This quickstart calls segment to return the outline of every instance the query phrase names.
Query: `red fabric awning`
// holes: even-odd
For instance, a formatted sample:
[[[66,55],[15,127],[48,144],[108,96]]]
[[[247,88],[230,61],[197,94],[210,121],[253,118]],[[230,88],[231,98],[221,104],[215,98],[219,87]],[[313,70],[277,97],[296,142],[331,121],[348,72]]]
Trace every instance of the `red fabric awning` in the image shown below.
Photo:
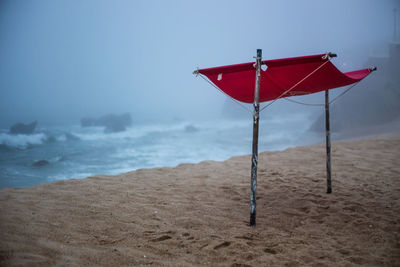
[[[260,97],[260,102],[263,102],[285,97],[309,94],[344,86],[360,81],[368,75],[371,71],[370,69],[364,69],[351,72],[343,73],[336,68],[330,61],[326,54],[262,61],[263,64],[267,66],[267,69],[261,71]],[[247,103],[253,103],[254,99],[255,77],[256,70],[253,62],[247,63],[203,69],[199,69],[198,73],[205,75],[213,83],[224,92],[236,100]]]

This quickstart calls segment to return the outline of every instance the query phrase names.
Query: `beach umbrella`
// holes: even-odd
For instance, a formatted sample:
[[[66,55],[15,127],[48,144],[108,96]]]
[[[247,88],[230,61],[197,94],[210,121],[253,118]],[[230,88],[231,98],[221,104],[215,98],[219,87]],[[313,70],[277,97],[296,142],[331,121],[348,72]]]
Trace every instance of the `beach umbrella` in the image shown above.
[[[329,94],[328,90],[353,84],[354,86],[377,68],[369,68],[343,73],[334,66],[330,60],[333,57],[337,54],[329,53],[307,56],[289,58],[270,60],[262,60],[262,49],[257,49],[256,61],[246,63],[201,69],[194,70],[194,74],[199,75],[208,81],[214,86],[240,104],[240,102],[253,104],[253,134],[251,168],[250,205],[250,226],[256,226],[256,197],[257,175],[258,153],[258,141],[259,119],[260,112],[279,99],[294,96],[310,94],[325,90],[326,139],[326,147],[327,187],[327,193],[332,193],[331,179],[330,146],[329,104],[334,101],[329,102]],[[270,101],[267,105],[260,109],[260,103]],[[263,64],[266,68],[262,68]]]

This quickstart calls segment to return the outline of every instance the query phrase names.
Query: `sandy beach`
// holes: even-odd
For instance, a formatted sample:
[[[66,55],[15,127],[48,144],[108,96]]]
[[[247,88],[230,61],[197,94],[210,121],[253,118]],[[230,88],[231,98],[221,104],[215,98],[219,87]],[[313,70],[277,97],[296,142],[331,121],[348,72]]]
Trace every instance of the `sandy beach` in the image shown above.
[[[368,266],[400,266],[400,132],[357,140],[334,142],[332,146],[332,174],[333,194],[326,194],[325,165],[325,145],[292,148],[279,152],[265,152],[260,154],[259,161],[257,196],[257,227],[249,228],[250,156],[235,157],[223,162],[208,161],[197,164],[183,164],[173,168],[143,169],[115,176],[97,176],[84,179],[62,181],[19,189],[7,188],[0,191],[0,266],[47,266],[51,265],[72,266],[123,266],[148,265],[161,266],[347,266],[357,265]]]

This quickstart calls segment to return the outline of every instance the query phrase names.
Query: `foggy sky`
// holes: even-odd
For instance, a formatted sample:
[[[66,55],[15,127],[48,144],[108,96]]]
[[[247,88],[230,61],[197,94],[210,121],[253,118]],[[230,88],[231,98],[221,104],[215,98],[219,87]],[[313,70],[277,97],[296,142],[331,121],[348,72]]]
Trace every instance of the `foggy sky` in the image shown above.
[[[385,53],[386,46],[393,36],[393,7],[400,11],[400,0],[357,0],[323,1],[319,0],[293,1],[190,1],[160,0],[110,1],[88,0],[83,1],[53,0],[0,0],[0,127],[8,127],[16,121],[29,122],[36,119],[44,123],[78,122],[81,117],[100,115],[111,112],[118,113],[130,111],[134,119],[159,118],[214,116],[218,114],[226,97],[191,72],[197,67],[204,68],[252,61],[257,48],[263,49],[263,59],[270,59],[320,53],[331,51],[338,54],[338,58],[332,61],[343,71],[362,68],[369,54]]]

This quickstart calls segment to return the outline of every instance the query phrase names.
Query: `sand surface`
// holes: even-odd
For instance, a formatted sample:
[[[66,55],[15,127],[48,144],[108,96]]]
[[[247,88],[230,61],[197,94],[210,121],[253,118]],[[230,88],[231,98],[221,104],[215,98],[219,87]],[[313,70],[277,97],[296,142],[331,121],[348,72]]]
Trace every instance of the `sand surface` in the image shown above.
[[[236,157],[224,162],[203,162],[199,164],[184,164],[174,168],[160,168],[135,171],[116,176],[98,176],[80,180],[69,180],[20,189],[0,189],[0,265],[32,265],[105,266],[138,265],[195,266],[199,265],[218,266],[400,266],[400,133],[359,140],[332,143],[333,194],[326,194],[325,167],[325,145],[293,148],[280,152],[268,152],[260,154],[257,196],[257,227],[249,228],[249,204],[250,156]]]

